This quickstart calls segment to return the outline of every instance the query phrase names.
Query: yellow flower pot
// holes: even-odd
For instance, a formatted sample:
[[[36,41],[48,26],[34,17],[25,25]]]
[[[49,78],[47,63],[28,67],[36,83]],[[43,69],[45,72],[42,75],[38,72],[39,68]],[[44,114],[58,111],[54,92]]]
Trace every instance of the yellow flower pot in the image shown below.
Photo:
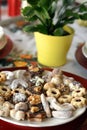
[[[79,19],[78,21],[77,19],[78,24],[82,26],[87,26],[87,20],[83,20]]]
[[[69,31],[70,35],[64,36],[53,36],[47,35],[37,32],[35,32],[35,38],[37,50],[37,58],[39,63],[46,66],[53,67],[57,67],[65,64],[67,59],[67,54],[72,42],[73,37],[74,33],[74,30],[71,28],[67,26],[65,26],[64,29],[67,30],[68,33]]]

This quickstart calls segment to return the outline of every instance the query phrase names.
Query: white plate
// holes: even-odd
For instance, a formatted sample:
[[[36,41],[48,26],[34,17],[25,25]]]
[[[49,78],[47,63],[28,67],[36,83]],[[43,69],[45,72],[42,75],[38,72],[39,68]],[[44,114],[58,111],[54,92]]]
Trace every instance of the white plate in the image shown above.
[[[86,107],[82,108],[81,108],[77,110],[76,110],[73,116],[73,117],[66,119],[62,119],[50,118],[43,120],[45,121],[39,122],[35,122],[31,121],[33,122],[27,121],[17,121],[10,118],[8,118],[0,117],[1,120],[14,124],[21,126],[26,126],[30,127],[28,126],[33,127],[47,127],[60,125],[65,124],[74,120],[78,117],[82,115],[86,110]]]
[[[85,45],[83,45],[82,50],[82,52],[85,57],[86,59],[87,57],[87,49]]]

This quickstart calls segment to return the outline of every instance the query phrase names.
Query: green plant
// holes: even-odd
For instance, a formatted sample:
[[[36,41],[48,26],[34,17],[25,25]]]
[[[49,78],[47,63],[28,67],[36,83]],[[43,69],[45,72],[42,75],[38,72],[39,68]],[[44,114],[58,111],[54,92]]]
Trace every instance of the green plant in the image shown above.
[[[80,4],[75,4],[75,0],[26,0],[28,4],[27,6],[22,9],[22,13],[24,17],[24,19],[28,21],[33,24],[26,25],[24,28],[24,31],[29,32],[39,32],[50,35],[60,36],[67,35],[67,31],[66,33],[63,28],[64,26],[65,25],[70,24],[74,22],[74,20],[79,19],[87,20],[87,2],[85,2],[79,5]]]

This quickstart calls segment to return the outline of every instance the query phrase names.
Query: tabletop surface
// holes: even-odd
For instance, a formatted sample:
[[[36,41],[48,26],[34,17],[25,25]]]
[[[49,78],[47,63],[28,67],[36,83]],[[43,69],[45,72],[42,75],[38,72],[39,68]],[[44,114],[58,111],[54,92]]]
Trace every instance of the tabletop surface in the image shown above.
[[[67,71],[78,75],[82,77],[87,78],[87,69],[80,65],[77,60],[75,56],[75,53],[79,45],[86,42],[87,40],[87,27],[81,26],[77,24],[79,23],[75,22],[74,24],[70,25],[71,26],[74,28],[75,32],[75,34],[72,42],[71,47],[68,53],[67,58],[67,63],[65,65],[58,67],[65,71]],[[37,49],[36,48],[34,36],[33,34],[27,34],[22,31],[23,30],[17,29],[17,28],[14,23],[12,24],[7,25],[9,26],[4,26],[5,34],[12,40],[14,47],[19,48],[17,49],[22,51],[22,53],[24,53],[28,52],[33,54],[34,56],[35,54]]]

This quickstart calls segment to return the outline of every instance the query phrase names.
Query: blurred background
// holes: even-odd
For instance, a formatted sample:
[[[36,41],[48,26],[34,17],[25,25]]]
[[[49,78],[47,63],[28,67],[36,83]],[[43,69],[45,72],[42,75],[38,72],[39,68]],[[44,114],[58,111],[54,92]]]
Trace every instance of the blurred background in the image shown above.
[[[7,0],[2,0],[2,4],[2,5],[6,5],[7,4]],[[0,0],[0,1],[1,1],[1,0]]]
[[[6,18],[13,17],[21,15],[20,14],[20,9],[23,5],[24,7],[25,2],[24,4],[25,0],[0,0],[0,21],[3,20],[8,19]],[[75,0],[75,2],[80,3],[87,1],[87,0]]]
[[[8,19],[6,18],[18,16],[20,15],[20,11],[21,5],[22,0],[0,0],[0,21],[3,20]]]

